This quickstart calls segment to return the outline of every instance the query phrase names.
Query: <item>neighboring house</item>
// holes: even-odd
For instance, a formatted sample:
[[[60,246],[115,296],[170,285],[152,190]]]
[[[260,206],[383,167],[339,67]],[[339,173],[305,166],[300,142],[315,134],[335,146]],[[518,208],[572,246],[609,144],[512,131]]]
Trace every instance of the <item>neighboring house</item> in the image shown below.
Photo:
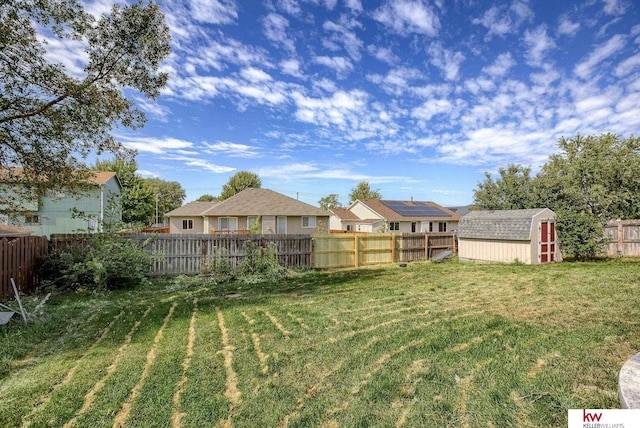
[[[33,194],[27,197],[20,196],[10,211],[5,207],[0,207],[5,213],[7,224],[28,229],[39,235],[48,236],[58,233],[99,232],[105,222],[121,221],[121,210],[112,208],[118,206],[120,198],[121,186],[115,172],[107,172],[95,171],[89,181],[92,186],[78,194],[70,194],[58,192],[44,195]],[[12,192],[16,195],[12,187],[20,185],[19,180],[21,168],[12,168],[12,180],[3,180],[1,192]]]
[[[536,264],[553,262],[562,260],[560,249],[556,240],[555,223],[555,213],[546,207],[537,209],[505,210],[473,211],[463,217],[460,221],[458,233],[459,244],[458,253],[460,260],[511,263],[517,261],[526,264]]]
[[[169,233],[209,233],[208,226],[205,229],[205,218],[204,213],[216,205],[220,202],[206,202],[194,201],[186,204],[165,214],[165,216],[169,218]]]
[[[355,200],[347,210],[355,219],[341,211],[333,212],[332,225],[336,225],[331,229],[350,230],[356,232],[389,232],[408,233],[431,232],[449,232],[456,229],[461,215],[431,201],[406,201],[368,199],[364,200]]]
[[[329,231],[329,212],[273,191],[268,189],[256,188],[248,188],[221,202],[192,202],[166,214],[170,221],[170,233],[248,233],[254,231],[264,234],[309,234]]]
[[[16,238],[32,235],[34,231],[24,228],[22,228],[0,223],[0,239],[5,238],[10,240]]]

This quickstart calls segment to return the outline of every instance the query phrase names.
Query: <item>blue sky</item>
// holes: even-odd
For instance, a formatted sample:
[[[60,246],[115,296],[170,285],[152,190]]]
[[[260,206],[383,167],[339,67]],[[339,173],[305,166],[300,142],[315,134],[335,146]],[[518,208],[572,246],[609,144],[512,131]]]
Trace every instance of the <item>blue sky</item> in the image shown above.
[[[188,202],[206,193],[217,195],[230,176],[243,169],[255,172],[262,178],[263,186],[312,204],[330,193],[337,193],[346,205],[349,191],[363,179],[382,192],[384,199],[431,200],[447,206],[472,203],[473,190],[486,172],[493,172],[511,162],[531,167],[536,171],[556,149],[557,138],[611,132],[625,136],[640,135],[640,13],[637,2],[614,0],[570,1],[445,1],[399,0],[377,1],[343,0],[171,0],[160,2],[172,34],[172,54],[162,67],[171,74],[168,86],[155,103],[131,94],[148,116],[148,125],[139,131],[115,130],[117,138],[139,151],[137,159],[141,175],[179,182],[185,188]],[[81,67],[82,55],[68,55],[76,46],[50,46],[51,54],[71,70]],[[111,1],[86,2],[87,8],[97,14],[108,11]]]

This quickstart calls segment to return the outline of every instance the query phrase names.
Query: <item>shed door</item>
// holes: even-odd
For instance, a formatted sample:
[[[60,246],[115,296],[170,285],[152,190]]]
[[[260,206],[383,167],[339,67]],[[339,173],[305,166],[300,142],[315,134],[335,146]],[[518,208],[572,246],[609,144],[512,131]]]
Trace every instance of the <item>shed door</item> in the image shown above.
[[[541,263],[554,262],[555,260],[555,252],[556,248],[555,235],[555,224],[553,220],[542,220],[540,230],[540,259]]]

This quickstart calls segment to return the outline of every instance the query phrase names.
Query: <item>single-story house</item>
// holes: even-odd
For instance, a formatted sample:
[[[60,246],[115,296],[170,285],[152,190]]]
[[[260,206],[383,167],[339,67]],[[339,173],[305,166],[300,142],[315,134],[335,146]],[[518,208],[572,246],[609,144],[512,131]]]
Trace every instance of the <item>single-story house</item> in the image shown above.
[[[166,214],[169,219],[170,233],[248,233],[252,231],[263,234],[309,234],[329,231],[329,212],[268,189],[256,188],[248,188],[221,202],[192,202]]]
[[[27,196],[20,196],[11,207],[3,207],[0,202],[0,209],[5,215],[7,224],[28,229],[39,235],[48,237],[52,234],[62,233],[97,232],[101,231],[105,222],[115,222],[121,220],[121,209],[111,209],[119,204],[121,191],[121,185],[115,172],[95,171],[89,178],[89,188],[77,194],[72,193],[54,192],[42,195],[34,194]],[[21,168],[11,168],[11,176],[2,180],[0,194],[7,191],[17,195],[12,186],[20,186]]]
[[[536,264],[553,262],[562,260],[555,230],[555,213],[546,207],[537,209],[503,210],[473,211],[461,218],[458,229],[458,255],[460,260],[511,263],[517,261],[526,264]]]
[[[354,202],[345,210],[352,214],[348,216],[342,211],[332,211],[332,229],[348,230],[356,232],[390,232],[394,233],[449,232],[457,229],[458,223],[461,216],[451,210],[431,201],[406,201],[392,200],[362,199]]]

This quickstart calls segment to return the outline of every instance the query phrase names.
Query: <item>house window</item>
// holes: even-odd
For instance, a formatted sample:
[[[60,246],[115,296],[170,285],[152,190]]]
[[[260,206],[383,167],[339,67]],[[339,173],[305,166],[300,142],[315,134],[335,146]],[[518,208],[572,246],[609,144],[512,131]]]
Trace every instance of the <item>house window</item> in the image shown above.
[[[447,223],[445,222],[439,222],[438,225],[438,231],[441,232],[446,232],[447,230]]]
[[[433,232],[433,222],[429,222],[428,232],[429,230],[429,232]]]
[[[316,217],[311,217],[303,216],[302,219],[302,227],[305,228],[315,228],[316,226]]]
[[[218,220],[218,229],[221,230],[228,230],[233,231],[237,230],[237,218],[233,217],[220,217]]]
[[[278,216],[277,219],[277,228],[276,233],[279,234],[286,234],[287,232],[287,217],[285,216]]]
[[[353,226],[351,225],[347,225],[346,228],[347,231],[351,231],[353,230]]]
[[[192,219],[186,219],[182,221],[182,229],[185,230],[191,230],[194,228],[193,221]]]
[[[390,221],[389,226],[390,231],[400,231],[399,222],[391,222]]]
[[[39,215],[35,214],[28,214],[30,215],[25,215],[25,224],[36,224],[40,223],[40,220]]]

